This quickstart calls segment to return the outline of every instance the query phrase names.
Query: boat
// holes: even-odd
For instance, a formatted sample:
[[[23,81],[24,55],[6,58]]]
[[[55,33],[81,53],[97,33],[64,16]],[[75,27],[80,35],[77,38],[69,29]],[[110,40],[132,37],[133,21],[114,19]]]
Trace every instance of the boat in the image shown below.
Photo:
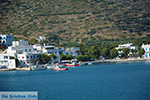
[[[56,64],[56,65],[57,66],[52,69],[56,71],[63,70],[68,70],[70,68]]]
[[[68,70],[70,68],[65,67],[67,68],[54,68],[52,69],[58,71],[61,70]]]
[[[66,63],[66,66],[71,66],[69,67],[74,66],[80,66],[80,64],[75,62],[70,63],[72,64],[68,63]]]
[[[52,65],[48,64],[46,65],[47,69],[52,69],[56,66],[54,64],[50,64]]]
[[[43,70],[47,70],[47,67],[44,65],[33,65],[29,68],[33,71],[38,71]]]

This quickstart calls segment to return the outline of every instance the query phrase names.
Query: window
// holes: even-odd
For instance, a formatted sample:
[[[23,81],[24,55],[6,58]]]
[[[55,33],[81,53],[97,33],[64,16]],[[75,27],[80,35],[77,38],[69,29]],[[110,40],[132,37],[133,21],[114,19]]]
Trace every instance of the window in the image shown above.
[[[25,49],[25,52],[27,52],[27,49]]]
[[[29,58],[29,56],[26,57]]]
[[[35,56],[32,57],[35,58]]]
[[[4,59],[8,59],[8,56],[4,56]]]
[[[25,62],[24,63],[25,65]]]
[[[31,52],[31,49],[29,49],[29,52]]]
[[[147,48],[144,49],[147,51]]]
[[[31,57],[32,59],[32,56]]]

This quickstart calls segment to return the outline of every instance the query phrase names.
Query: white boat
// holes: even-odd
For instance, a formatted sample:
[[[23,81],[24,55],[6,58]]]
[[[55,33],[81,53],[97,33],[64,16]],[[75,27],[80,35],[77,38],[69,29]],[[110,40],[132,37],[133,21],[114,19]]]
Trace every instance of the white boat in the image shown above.
[[[33,71],[46,70],[47,70],[47,67],[44,65],[33,65],[29,68]]]
[[[48,64],[46,65],[47,69],[52,69],[56,66],[54,64],[50,64],[52,65]]]

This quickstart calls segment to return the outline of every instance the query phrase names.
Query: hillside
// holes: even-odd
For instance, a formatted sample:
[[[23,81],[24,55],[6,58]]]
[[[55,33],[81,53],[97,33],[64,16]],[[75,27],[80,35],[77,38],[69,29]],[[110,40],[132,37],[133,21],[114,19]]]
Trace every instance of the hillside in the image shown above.
[[[63,43],[71,41],[79,42],[84,41],[94,40],[107,39],[133,39],[139,37],[150,37],[150,1],[148,0],[1,0],[0,7],[0,33],[3,34],[13,33],[18,40],[22,38],[27,39],[33,39],[41,35],[45,35],[49,41],[53,40],[53,42],[63,42]]]

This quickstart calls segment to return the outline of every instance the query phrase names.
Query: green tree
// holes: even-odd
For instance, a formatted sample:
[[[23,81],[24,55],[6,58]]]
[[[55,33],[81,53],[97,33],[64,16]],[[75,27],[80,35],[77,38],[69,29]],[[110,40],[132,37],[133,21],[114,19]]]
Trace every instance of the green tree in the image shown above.
[[[92,46],[88,51],[89,56],[94,58],[98,59],[100,55],[100,51],[96,46]]]
[[[134,44],[139,47],[140,47],[142,43],[140,38],[138,38],[134,40]]]
[[[45,64],[49,62],[50,61],[50,57],[46,54],[40,54],[39,59],[41,63]]]
[[[118,51],[114,48],[110,50],[111,59],[112,58],[114,58],[118,56]]]
[[[143,55],[145,54],[145,50],[143,48],[139,50],[138,53],[138,54],[141,58],[142,56]]]
[[[101,51],[101,55],[106,58],[107,57],[108,57],[110,53],[108,48],[103,48]]]
[[[84,55],[84,50],[82,42],[79,46],[79,53],[82,55]]]
[[[80,55],[75,58],[79,61],[90,61],[91,57],[87,55]]]
[[[29,44],[34,44],[39,42],[35,39],[30,39],[29,42]]]
[[[124,57],[126,57],[126,59],[128,55],[130,50],[129,48],[125,48],[122,50],[123,52]]]
[[[50,54],[49,57],[53,60],[54,60],[58,57],[54,54]]]
[[[50,54],[49,56],[51,59],[53,63],[53,59],[54,60],[58,57],[54,54]]]
[[[135,54],[135,50],[133,49],[131,49],[132,55],[133,58],[135,56],[134,52]]]
[[[61,55],[60,59],[63,60],[69,60],[73,59],[73,56],[71,55],[67,55],[61,54]]]
[[[67,60],[67,55],[61,54],[60,59],[63,60]]]

